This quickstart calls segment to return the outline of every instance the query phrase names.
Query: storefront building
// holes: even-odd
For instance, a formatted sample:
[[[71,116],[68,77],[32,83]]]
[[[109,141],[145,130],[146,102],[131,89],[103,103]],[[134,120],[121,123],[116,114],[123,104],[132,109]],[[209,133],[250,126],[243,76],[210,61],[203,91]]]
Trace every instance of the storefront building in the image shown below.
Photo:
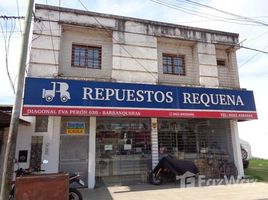
[[[48,165],[41,166],[48,172],[56,172],[60,171],[79,172],[86,181],[89,188],[103,184],[121,184],[147,181],[147,174],[158,162],[161,157],[170,154],[179,159],[191,160],[195,162],[201,174],[211,177],[217,177],[221,174],[214,169],[218,160],[224,159],[233,164],[239,175],[243,175],[243,171],[237,125],[237,121],[257,119],[253,92],[240,88],[235,52],[238,41],[238,34],[196,28],[132,18],[40,5],[36,5],[34,28],[29,67],[25,85],[23,109],[23,115],[31,116],[33,132],[18,137],[17,153],[27,150],[30,158],[23,165],[30,166],[39,165],[41,159],[49,160]]]

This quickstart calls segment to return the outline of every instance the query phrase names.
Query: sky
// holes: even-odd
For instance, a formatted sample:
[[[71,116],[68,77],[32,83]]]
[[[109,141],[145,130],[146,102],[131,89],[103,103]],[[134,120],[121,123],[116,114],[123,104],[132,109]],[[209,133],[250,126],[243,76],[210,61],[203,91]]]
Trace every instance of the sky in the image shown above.
[[[89,11],[99,12],[146,19],[184,25],[223,31],[238,33],[240,42],[244,46],[261,50],[268,51],[268,25],[264,25],[242,21],[237,21],[242,16],[263,22],[268,24],[268,1],[264,0],[203,0],[195,1],[227,12],[234,13],[240,16],[232,16],[204,7],[191,4],[187,1],[181,0],[152,0],[80,0]],[[268,54],[258,52],[241,48],[237,52],[237,59],[239,70],[241,88],[245,88],[254,91],[255,100],[259,119],[245,122],[239,122],[239,136],[250,143],[253,156],[268,159],[268,149],[267,145],[268,137],[268,106],[267,102],[268,96],[268,69],[267,65],[268,61]],[[11,89],[7,76],[5,65],[4,37],[2,30],[10,30],[10,24],[6,25],[6,21],[1,18],[0,47],[0,104],[12,104],[14,100],[14,95]],[[9,62],[10,73],[13,81],[16,81],[16,76],[20,52],[21,37],[20,26],[17,19],[15,31],[10,41]],[[0,11],[1,15],[14,16],[18,16],[17,2],[20,16],[25,16],[26,0],[0,0]],[[84,10],[79,0],[36,0],[37,3],[53,5]],[[21,20],[21,27],[23,27],[23,20]],[[162,1],[166,5],[161,5]]]

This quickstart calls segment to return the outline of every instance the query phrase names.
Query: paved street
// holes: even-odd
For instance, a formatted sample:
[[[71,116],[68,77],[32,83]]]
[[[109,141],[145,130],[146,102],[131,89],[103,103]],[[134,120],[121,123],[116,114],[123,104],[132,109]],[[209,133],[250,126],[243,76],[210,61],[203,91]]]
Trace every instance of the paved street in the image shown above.
[[[213,186],[200,187],[184,188],[179,188],[179,186],[174,184],[168,184],[157,186],[146,184],[142,185],[122,186],[102,187],[92,190],[82,190],[83,195],[85,200],[146,200],[181,200],[179,199],[188,200],[216,200],[239,200],[263,200],[268,199],[268,183],[246,183],[244,184],[227,185]]]

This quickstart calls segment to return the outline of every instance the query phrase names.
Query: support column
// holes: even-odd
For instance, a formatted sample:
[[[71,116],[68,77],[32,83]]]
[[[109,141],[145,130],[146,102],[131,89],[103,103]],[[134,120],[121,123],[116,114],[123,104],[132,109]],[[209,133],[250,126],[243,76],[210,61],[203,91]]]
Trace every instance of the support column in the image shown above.
[[[238,176],[244,176],[244,170],[243,166],[241,153],[240,142],[238,130],[237,121],[233,120],[230,120],[231,135],[232,141],[233,152],[234,158],[234,162],[237,168],[238,174]]]
[[[151,141],[152,147],[151,145],[152,153],[152,169],[154,169],[154,167],[158,164],[159,160],[158,147],[158,131],[157,118],[151,118]]]
[[[60,146],[61,138],[60,140],[61,131],[61,117],[56,116],[54,117],[49,117],[48,126],[48,132],[44,137],[44,145],[48,145],[46,146],[45,147],[45,152],[43,152],[43,157],[44,159],[48,159],[49,163],[48,164],[43,166],[46,172],[51,173],[57,173],[59,169],[60,148]],[[46,149],[47,147],[47,151]]]
[[[199,66],[199,71],[200,83],[202,86],[217,87],[219,86],[218,71],[216,59],[216,52],[215,45],[213,44],[201,43],[197,43],[196,48],[197,55]]]
[[[89,146],[88,163],[88,188],[94,188],[95,184],[95,163],[96,139],[96,117],[90,117],[89,124],[90,124],[89,129]]]

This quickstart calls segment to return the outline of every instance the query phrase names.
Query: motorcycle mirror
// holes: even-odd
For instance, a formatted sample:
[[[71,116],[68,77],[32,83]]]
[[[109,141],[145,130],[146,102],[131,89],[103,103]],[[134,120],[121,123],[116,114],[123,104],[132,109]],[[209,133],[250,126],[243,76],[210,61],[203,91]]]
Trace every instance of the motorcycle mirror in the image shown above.
[[[48,162],[48,160],[44,160],[43,159],[42,164],[47,164]]]

